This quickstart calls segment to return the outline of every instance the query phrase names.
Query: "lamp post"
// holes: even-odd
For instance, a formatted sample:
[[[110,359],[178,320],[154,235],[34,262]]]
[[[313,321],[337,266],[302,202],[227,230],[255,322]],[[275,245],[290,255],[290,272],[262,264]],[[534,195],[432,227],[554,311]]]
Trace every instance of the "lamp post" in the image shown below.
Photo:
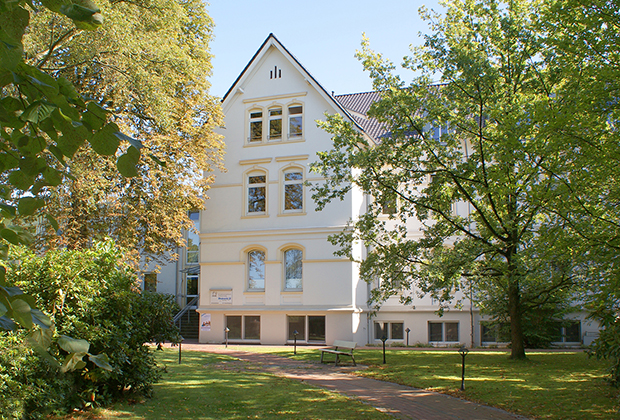
[[[296,347],[297,335],[300,333],[296,330],[295,329],[293,333],[294,337],[294,353],[296,356]]]
[[[180,335],[179,346],[179,354],[178,363],[181,364],[182,360],[182,341],[185,339],[181,336]]]
[[[228,345],[228,334],[230,330],[227,326],[225,329],[225,346],[227,349]]]
[[[383,364],[386,364],[386,356],[385,343],[387,339],[387,336],[384,334],[381,339],[381,340],[383,344]]]
[[[406,335],[406,344],[408,348],[409,345],[409,334],[411,330],[409,329],[411,328],[407,328],[405,329]]]
[[[458,351],[459,353],[462,357],[462,379],[460,391],[464,391],[465,389],[464,381],[465,377],[465,360],[466,356],[469,351],[465,346],[466,345],[464,345],[460,347]]]

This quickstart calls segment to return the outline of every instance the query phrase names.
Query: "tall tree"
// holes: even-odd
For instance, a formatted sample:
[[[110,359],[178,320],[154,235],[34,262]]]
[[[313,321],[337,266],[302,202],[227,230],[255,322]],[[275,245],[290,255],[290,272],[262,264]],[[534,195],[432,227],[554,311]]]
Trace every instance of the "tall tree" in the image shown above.
[[[111,236],[122,246],[143,251],[147,255],[166,258],[169,251],[183,245],[182,228],[193,228],[187,211],[201,208],[212,178],[204,175],[221,166],[223,143],[212,130],[222,122],[219,101],[208,93],[211,68],[208,44],[212,36],[213,23],[206,12],[204,3],[198,0],[140,0],[131,2],[117,1],[101,2],[101,8],[106,20],[97,32],[81,31],[63,17],[44,10],[36,14],[25,44],[26,56],[29,62],[53,74],[65,77],[74,84],[80,94],[113,111],[113,120],[117,127],[143,142],[144,150],[132,179],[128,180],[118,174],[114,167],[114,144],[93,141],[92,148],[80,148],[70,161],[72,180],[49,190],[46,210],[60,222],[60,232],[47,231],[46,245],[59,245],[77,248],[88,246],[93,239]],[[97,153],[111,156],[102,159]]]
[[[547,213],[545,205],[555,194],[555,181],[548,176],[548,169],[556,166],[562,154],[549,139],[551,133],[541,130],[537,118],[552,113],[556,88],[561,79],[545,65],[546,49],[539,23],[540,1],[456,0],[446,4],[445,16],[423,11],[423,17],[430,22],[431,34],[426,36],[424,45],[413,51],[413,56],[405,59],[404,68],[416,73],[409,87],[394,72],[395,66],[371,50],[366,39],[358,56],[373,79],[374,88],[381,93],[381,100],[372,106],[368,115],[383,124],[387,133],[375,143],[367,140],[340,116],[330,116],[322,127],[333,135],[334,150],[322,153],[314,169],[327,178],[325,184],[316,187],[314,197],[319,207],[357,187],[374,199],[367,213],[350,222],[349,228],[331,239],[352,259],[351,242],[361,241],[368,246],[368,255],[361,263],[361,276],[370,282],[380,277],[382,286],[374,290],[373,300],[379,302],[401,290],[429,293],[442,304],[452,301],[457,291],[475,291],[477,304],[497,319],[505,319],[511,324],[511,358],[525,358],[523,320],[545,305],[564,302],[580,277],[573,267],[577,264],[574,250],[548,247],[562,231],[545,227],[552,217]],[[395,201],[397,210],[388,221],[378,217],[385,203]]]
[[[549,119],[548,130],[556,132],[553,139],[568,151],[561,165],[552,173],[565,200],[552,202],[550,208],[558,217],[558,223],[573,235],[575,244],[581,244],[582,253],[588,257],[592,272],[584,298],[588,305],[592,315],[601,325],[601,332],[593,347],[596,356],[611,360],[612,382],[620,386],[620,270],[620,138],[617,125],[620,120],[620,52],[617,47],[620,42],[620,6],[617,1],[600,1],[569,0],[549,2],[544,10],[543,22],[549,34],[547,42],[554,55],[554,66],[568,76],[557,95],[561,99],[555,112]]]

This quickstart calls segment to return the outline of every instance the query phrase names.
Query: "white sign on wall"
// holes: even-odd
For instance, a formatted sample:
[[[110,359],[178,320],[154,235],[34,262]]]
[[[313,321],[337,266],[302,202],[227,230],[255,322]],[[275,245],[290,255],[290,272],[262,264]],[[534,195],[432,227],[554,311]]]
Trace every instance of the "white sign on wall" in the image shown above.
[[[211,304],[232,304],[232,290],[212,290],[211,293]]]

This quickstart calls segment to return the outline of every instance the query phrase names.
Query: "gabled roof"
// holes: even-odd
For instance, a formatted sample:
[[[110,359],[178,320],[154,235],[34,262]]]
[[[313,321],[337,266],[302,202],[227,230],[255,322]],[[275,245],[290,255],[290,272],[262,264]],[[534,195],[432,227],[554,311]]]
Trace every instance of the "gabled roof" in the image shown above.
[[[373,124],[365,116],[365,112],[358,112],[362,115],[354,115],[354,113],[358,113],[357,108],[349,108],[355,101],[348,102],[341,102],[341,98],[357,95],[363,95],[358,98],[364,97],[366,101],[371,100],[370,94],[374,94],[376,92],[371,92],[367,94],[342,95],[335,97],[327,92],[327,90],[319,83],[284,45],[271,33],[262,44],[237,78],[228,90],[222,99],[223,104],[239,86],[245,75],[249,73],[254,64],[258,62],[261,56],[265,54],[272,45],[282,52],[291,62],[306,78],[310,84],[314,86],[321,95],[345,116],[349,118],[354,123],[358,129],[369,136],[374,140],[380,131],[376,122]],[[367,111],[370,105],[364,109]],[[342,105],[346,103],[349,105]]]
[[[361,126],[365,133],[369,135],[372,139],[376,141],[387,134],[388,130],[385,126],[374,119],[368,118],[367,114],[372,104],[380,100],[381,96],[379,92],[374,91],[370,92],[347,94],[333,96],[351,115],[359,126]]]

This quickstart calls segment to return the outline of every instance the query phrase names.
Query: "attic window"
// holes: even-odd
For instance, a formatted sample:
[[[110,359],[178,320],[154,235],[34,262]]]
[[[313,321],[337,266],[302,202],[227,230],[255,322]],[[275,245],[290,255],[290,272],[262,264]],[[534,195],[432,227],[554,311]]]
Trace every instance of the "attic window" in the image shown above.
[[[277,66],[274,66],[274,69],[270,71],[270,79],[281,78],[282,76],[281,69],[278,69]]]

